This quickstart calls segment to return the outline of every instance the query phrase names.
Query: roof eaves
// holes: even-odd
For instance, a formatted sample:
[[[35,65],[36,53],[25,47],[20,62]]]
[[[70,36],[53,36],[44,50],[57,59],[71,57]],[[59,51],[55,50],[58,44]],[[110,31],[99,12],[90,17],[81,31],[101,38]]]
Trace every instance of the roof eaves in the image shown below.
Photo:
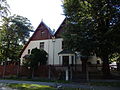
[[[64,50],[58,53],[59,54],[74,54],[76,53],[71,50]]]

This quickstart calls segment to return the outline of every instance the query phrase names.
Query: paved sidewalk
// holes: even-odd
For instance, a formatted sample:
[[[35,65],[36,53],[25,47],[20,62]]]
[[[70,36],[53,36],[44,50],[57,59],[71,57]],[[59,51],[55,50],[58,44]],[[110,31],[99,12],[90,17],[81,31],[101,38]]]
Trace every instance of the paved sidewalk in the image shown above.
[[[74,88],[82,88],[92,90],[120,90],[120,87],[115,87],[101,86],[91,86],[87,84],[75,83],[65,84],[61,83],[47,82],[43,82],[29,81],[25,81],[11,80],[0,80],[0,83],[16,83],[20,84],[23,83],[30,84],[34,84],[47,85],[56,87],[57,86],[67,87]],[[2,90],[1,88],[0,90]]]
[[[120,80],[115,80],[103,79],[99,80],[93,79],[94,80],[90,80],[90,82],[120,82]]]

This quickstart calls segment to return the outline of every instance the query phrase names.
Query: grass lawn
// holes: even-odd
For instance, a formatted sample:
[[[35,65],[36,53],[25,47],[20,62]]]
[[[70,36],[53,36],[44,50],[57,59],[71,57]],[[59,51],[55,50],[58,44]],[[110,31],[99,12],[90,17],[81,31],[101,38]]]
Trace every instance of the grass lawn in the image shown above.
[[[58,89],[53,87],[44,85],[32,84],[7,84],[7,86],[14,89],[25,90],[58,90]],[[87,89],[73,88],[63,87],[59,90],[89,90],[91,89]]]
[[[32,84],[8,84],[7,86],[15,89],[26,90],[55,90],[55,88],[53,87],[48,86],[44,85]]]

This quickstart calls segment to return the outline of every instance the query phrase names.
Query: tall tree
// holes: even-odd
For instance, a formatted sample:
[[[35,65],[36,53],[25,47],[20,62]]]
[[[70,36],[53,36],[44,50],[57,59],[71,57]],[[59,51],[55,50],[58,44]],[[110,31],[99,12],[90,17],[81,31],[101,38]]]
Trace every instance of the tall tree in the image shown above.
[[[2,54],[0,54],[3,59],[1,60],[6,60],[8,59],[15,60],[19,59],[19,53],[22,46],[22,44],[24,44],[29,37],[29,35],[32,30],[32,26],[30,22],[27,18],[21,16],[15,15],[14,16],[6,17],[3,18],[3,21],[0,32],[0,47],[1,51],[0,53]]]
[[[8,14],[9,10],[9,5],[8,5],[6,0],[0,0],[0,17],[5,16]]]
[[[103,72],[105,75],[109,75],[110,74],[109,65],[109,55],[110,55],[114,53],[120,53],[120,39],[119,41],[120,35],[120,1],[118,0],[64,0],[63,3],[64,12],[67,19],[67,25],[66,30],[64,36],[63,36],[67,46],[70,46],[67,48],[70,48],[74,50],[79,51],[83,54],[81,55],[88,55],[86,56],[96,53],[103,61]]]

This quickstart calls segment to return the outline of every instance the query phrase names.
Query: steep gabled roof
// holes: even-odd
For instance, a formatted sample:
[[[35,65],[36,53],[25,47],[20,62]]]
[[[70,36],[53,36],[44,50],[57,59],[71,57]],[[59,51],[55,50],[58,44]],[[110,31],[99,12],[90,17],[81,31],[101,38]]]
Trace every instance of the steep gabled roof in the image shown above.
[[[50,39],[51,37],[52,35],[53,37],[53,33],[51,29],[42,21],[41,22],[35,31],[31,38],[31,40],[39,40]],[[40,36],[40,35],[42,31],[45,31],[46,35],[43,37]]]
[[[63,26],[64,27],[66,23],[66,18],[65,18],[57,30],[54,35],[56,38],[61,38],[61,35],[64,30]]]
[[[42,23],[40,23],[35,31],[29,40],[25,45],[22,50],[20,54],[20,58],[22,54],[28,45],[29,45],[30,41],[39,40],[51,39],[53,35],[53,33],[51,29],[42,21],[40,22]],[[42,31],[45,31],[46,35],[43,37],[40,36],[40,35]]]

